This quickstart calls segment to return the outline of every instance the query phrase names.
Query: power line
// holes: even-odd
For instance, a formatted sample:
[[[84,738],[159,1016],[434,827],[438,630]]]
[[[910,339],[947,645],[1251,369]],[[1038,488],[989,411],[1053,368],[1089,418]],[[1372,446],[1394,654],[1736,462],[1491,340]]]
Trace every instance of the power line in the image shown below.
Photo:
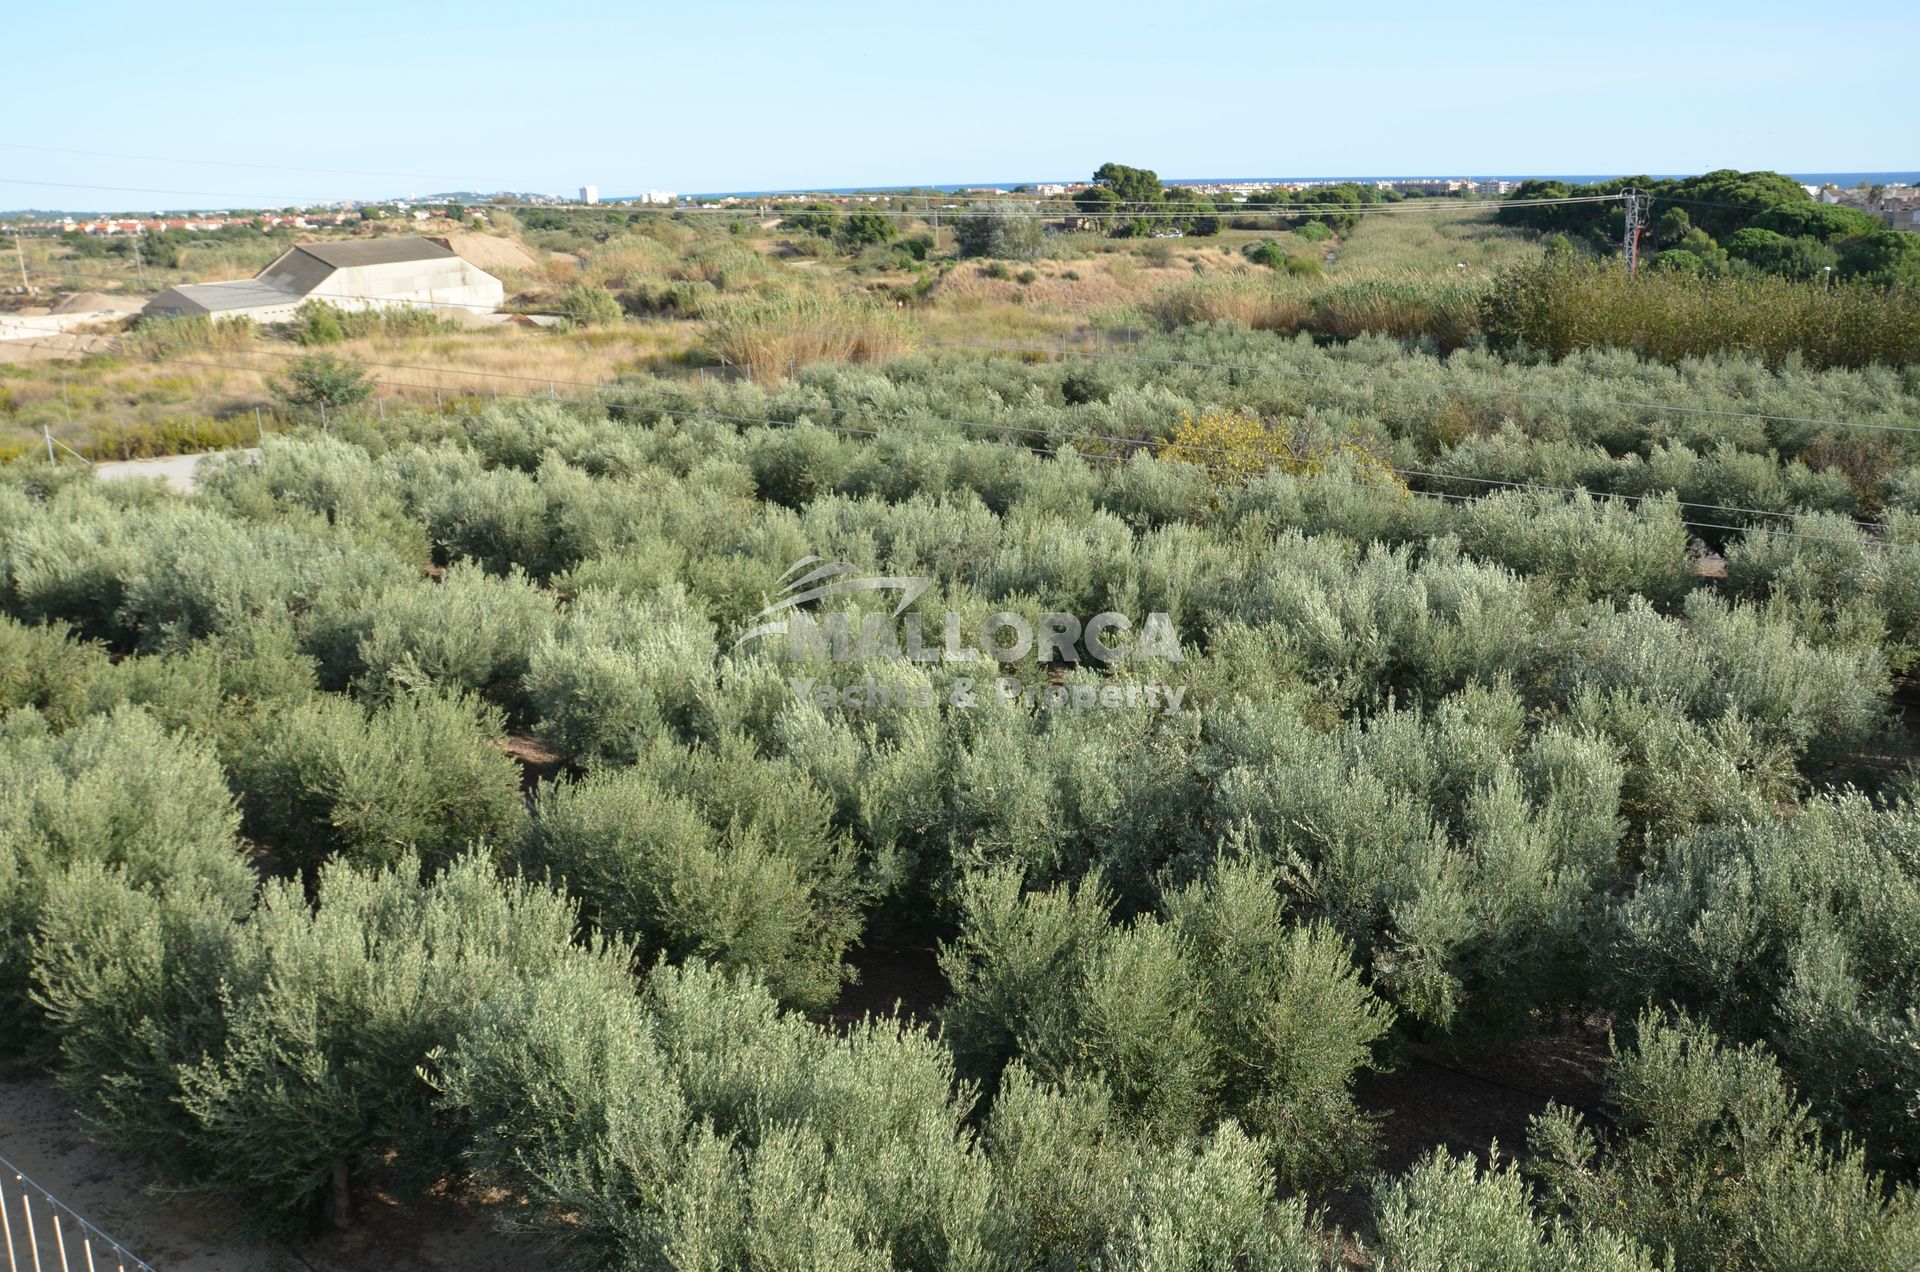
[[[1057,345],[959,341],[917,336],[908,343],[995,353],[1041,353],[1086,360],[1261,374],[1345,384],[1412,388],[1428,391],[1574,404],[1580,407],[1637,410],[1818,427],[1849,428],[1900,433],[1920,433],[1920,426],[1737,410],[1628,399],[1594,398],[1586,395],[1546,393],[1540,391],[1403,378],[1314,372],[1265,364],[1229,363],[1088,350]],[[419,301],[400,296],[369,296],[356,299],[390,302],[394,305],[473,312],[472,306],[453,302]],[[779,334],[818,335],[839,339],[855,338],[867,333],[827,327],[776,327],[766,329]],[[505,316],[572,318],[593,316],[583,311],[560,309],[494,311]],[[453,374],[453,369],[370,363],[366,364]],[[70,276],[124,282],[124,276],[76,274]],[[256,350],[268,356],[291,357],[300,355],[273,350]],[[580,387],[596,387],[585,382],[557,381]],[[496,373],[463,371],[459,374],[491,375]],[[521,377],[538,382],[550,382],[540,377]]]
[[[1086,360],[1259,374],[1348,384],[1414,388],[1429,391],[1564,403],[1590,408],[1655,411],[1677,414],[1818,427],[1849,428],[1898,433],[1920,433],[1920,426],[1767,413],[1638,400],[1603,398],[1450,382],[1307,371],[1264,364],[1231,363],[1087,350],[1056,344],[1047,345],[1006,342],[973,342],[916,336],[907,343],[945,348],[1007,353],[1038,353]],[[373,295],[351,299],[388,302],[393,306],[474,312],[472,305],[449,302],[422,301],[400,295]],[[778,334],[819,335],[845,340],[867,334],[857,331],[816,326],[766,328]],[[506,316],[569,318],[593,317],[585,311],[562,309],[494,310]],[[67,276],[105,281],[126,281],[125,276],[66,271]],[[450,369],[371,363],[444,374]],[[269,350],[258,351],[273,356],[301,356]],[[582,382],[558,381],[581,387],[596,387]],[[539,383],[550,382],[540,377],[522,377]],[[314,297],[316,303],[328,303],[326,297]]]
[[[219,192],[105,185],[0,177],[0,184],[19,186],[60,188],[132,193],[182,195],[196,197],[223,198],[262,198],[257,195],[242,195],[231,192]],[[263,200],[277,204],[282,200]]]
[[[1523,203],[1497,202],[1455,202],[1433,207],[1399,204],[1341,206],[1324,204],[1236,206],[1224,209],[1209,205],[1147,204],[1134,211],[1115,210],[1083,211],[1072,205],[1047,208],[1007,202],[982,204],[987,207],[1009,207],[1021,209],[1004,215],[1029,219],[1061,219],[1104,221],[1259,218],[1310,218],[1321,214],[1344,216],[1435,214],[1457,211],[1476,212],[1514,207],[1617,202],[1619,195]],[[699,207],[644,205],[634,215],[673,216],[781,217],[853,213],[923,221],[953,207],[891,208],[864,206],[803,207],[787,204],[770,206]],[[525,210],[560,212],[583,211],[597,212],[616,211],[633,205],[599,203],[595,204],[493,204],[510,211]]]
[[[1645,401],[1591,398],[1586,396],[1406,379],[1392,376],[1360,376],[1306,371],[1261,364],[1224,363],[1190,359],[1160,358],[1114,352],[1099,352],[1053,345],[961,341],[922,337],[916,342],[941,347],[1012,353],[1045,353],[1091,361],[1124,362],[1260,374],[1354,384],[1397,386],[1435,391],[1571,403],[1583,406],[1646,410],[1781,423],[1913,433],[1920,433],[1920,427],[1734,410]],[[858,333],[827,328],[797,327],[767,329],[782,334],[820,334],[844,338]]]
[[[1397,467],[1382,463],[1381,468],[1400,477],[1462,482],[1513,491],[1555,494],[1639,503],[1655,496],[1616,495],[1605,492]],[[833,413],[896,423],[928,423],[959,429],[983,429],[1005,437],[1026,436],[1055,440],[1050,430],[938,416],[892,415],[854,407],[831,406],[822,408]],[[501,372],[475,372],[413,364],[364,363],[383,370],[409,370],[441,375],[466,376],[585,388],[596,391],[617,391],[626,386],[615,383],[546,379]],[[694,414],[735,423],[795,427],[803,421],[702,410]],[[1796,519],[1802,514],[1675,500],[1680,506],[1739,514]],[[1096,434],[1079,434],[1061,443],[1090,442],[1139,449],[1151,444],[1144,440]],[[263,374],[261,367],[162,357],[152,361]],[[1680,523],[1692,528],[1747,532],[1752,526],[1682,519]],[[439,391],[443,386],[377,380],[387,387]],[[1771,529],[1769,533],[1828,542],[1846,542],[1827,536],[1809,536],[1803,532]],[[852,430],[805,420],[814,427],[873,436],[881,436],[881,430]],[[1851,525],[1870,532],[1879,529],[1871,523],[1848,519]],[[253,352],[294,359],[303,355],[263,350]],[[1025,449],[1047,454],[1058,453],[1052,448],[1022,444]],[[502,397],[542,400],[537,394],[506,394]],[[1199,453],[1230,454],[1226,448],[1199,448]],[[681,414],[674,407],[654,406],[666,414]],[[1471,496],[1447,496],[1468,501]],[[1411,492],[1440,495],[1445,492]]]
[[[0,142],[0,148],[43,153],[106,158],[135,161],[329,175],[363,176],[397,180],[464,180],[460,178],[434,174],[398,173],[274,164],[229,160],[215,160],[130,154],[55,147],[13,142]]]
[[[1496,210],[1503,208],[1616,202],[1618,195],[1535,200],[1442,201],[1362,204],[1316,203],[1241,205],[1225,208],[1203,203],[1140,203],[1131,211],[1121,205],[1103,204],[1101,210],[1085,211],[1074,204],[1016,200],[982,201],[988,205],[1030,209],[1014,213],[1035,219],[1126,220],[1202,217],[1310,217],[1321,214],[1346,216]],[[576,204],[488,203],[508,210],[587,211],[626,211],[643,215],[678,216],[714,216],[778,215],[849,210],[895,218],[926,219],[931,208],[891,208],[840,203],[824,208],[799,207],[789,202],[718,207],[616,203]],[[277,206],[302,200],[249,193],[91,184],[0,176],[0,184],[20,186],[212,198],[242,201],[238,206]]]

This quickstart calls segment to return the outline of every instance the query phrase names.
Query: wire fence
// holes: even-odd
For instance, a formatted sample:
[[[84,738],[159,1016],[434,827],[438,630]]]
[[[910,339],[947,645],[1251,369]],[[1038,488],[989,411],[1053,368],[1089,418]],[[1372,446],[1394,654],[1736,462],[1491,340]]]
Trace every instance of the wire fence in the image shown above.
[[[8,1272],[154,1272],[153,1267],[53,1195],[4,1158],[0,1156],[0,1243],[5,1245]]]

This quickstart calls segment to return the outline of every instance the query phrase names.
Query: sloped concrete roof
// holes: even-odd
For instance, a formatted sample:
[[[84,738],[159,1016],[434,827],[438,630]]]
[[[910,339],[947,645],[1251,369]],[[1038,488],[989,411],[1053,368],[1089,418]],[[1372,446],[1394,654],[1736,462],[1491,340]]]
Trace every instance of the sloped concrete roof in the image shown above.
[[[334,268],[398,263],[419,260],[432,260],[452,258],[458,255],[449,248],[426,237],[406,236],[366,240],[321,242],[298,245],[295,250],[309,255]]]
[[[168,298],[176,296],[210,312],[255,308],[296,303],[303,298],[300,293],[258,279],[204,284],[184,284],[168,289],[148,304],[147,309],[155,312],[168,307]]]

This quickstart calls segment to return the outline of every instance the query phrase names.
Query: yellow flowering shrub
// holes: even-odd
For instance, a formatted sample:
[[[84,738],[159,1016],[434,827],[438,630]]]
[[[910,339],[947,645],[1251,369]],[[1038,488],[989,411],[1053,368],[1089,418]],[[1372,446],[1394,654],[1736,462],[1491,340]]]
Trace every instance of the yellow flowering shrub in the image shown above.
[[[1391,458],[1363,437],[1328,442],[1301,436],[1287,420],[1271,422],[1242,410],[1213,410],[1196,417],[1184,411],[1171,437],[1156,448],[1160,458],[1206,467],[1215,483],[1247,480],[1274,469],[1299,477],[1316,478],[1336,470],[1345,479],[1407,494],[1408,488],[1391,463]]]

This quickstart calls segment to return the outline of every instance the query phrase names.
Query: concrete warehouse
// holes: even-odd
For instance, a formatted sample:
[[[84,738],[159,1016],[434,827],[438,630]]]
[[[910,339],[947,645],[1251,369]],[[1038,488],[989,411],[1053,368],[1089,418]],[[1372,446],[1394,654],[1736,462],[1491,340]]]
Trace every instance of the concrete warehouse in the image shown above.
[[[289,249],[251,280],[174,286],[159,294],[142,311],[145,316],[247,317],[262,322],[286,321],[308,300],[322,301],[344,309],[395,307],[463,308],[476,313],[492,313],[505,301],[502,282],[436,240],[410,236],[369,240],[303,244]]]

